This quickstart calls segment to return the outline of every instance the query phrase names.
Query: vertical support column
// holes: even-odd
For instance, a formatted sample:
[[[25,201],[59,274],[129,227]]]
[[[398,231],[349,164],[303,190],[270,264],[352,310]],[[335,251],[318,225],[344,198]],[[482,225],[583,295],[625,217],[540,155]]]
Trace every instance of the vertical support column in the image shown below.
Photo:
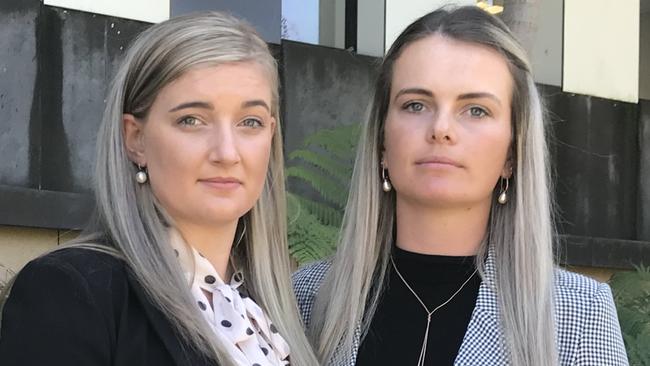
[[[639,143],[639,171],[638,194],[637,240],[650,241],[650,100],[639,100],[639,131],[638,135]]]

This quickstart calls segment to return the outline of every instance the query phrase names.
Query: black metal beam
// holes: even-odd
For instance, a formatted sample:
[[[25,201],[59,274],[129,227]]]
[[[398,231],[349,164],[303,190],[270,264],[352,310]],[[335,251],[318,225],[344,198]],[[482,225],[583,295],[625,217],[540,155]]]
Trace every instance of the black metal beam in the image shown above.
[[[94,209],[94,198],[88,194],[48,191],[4,185],[0,185],[0,223],[4,225],[34,227],[56,229],[66,229],[79,230],[85,227]]]
[[[650,242],[646,241],[628,240],[606,238],[566,235],[561,235],[559,243],[559,263],[567,265],[596,267],[618,269],[632,269],[636,266],[642,265],[646,266],[650,266]]]

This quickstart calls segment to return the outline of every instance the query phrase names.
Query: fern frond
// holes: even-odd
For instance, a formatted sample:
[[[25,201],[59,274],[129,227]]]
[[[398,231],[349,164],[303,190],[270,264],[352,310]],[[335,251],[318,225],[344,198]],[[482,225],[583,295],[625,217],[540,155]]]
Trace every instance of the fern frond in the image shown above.
[[[336,178],[340,184],[345,185],[349,182],[352,172],[351,164],[347,164],[336,159],[331,158],[325,153],[317,153],[313,151],[305,149],[301,149],[291,152],[288,157],[291,159],[299,159],[322,171],[325,174]],[[300,166],[295,164],[292,166]]]
[[[640,266],[636,268],[636,271],[624,272],[616,272],[609,282],[613,292],[620,324],[629,360],[631,365],[643,365],[650,366],[650,273],[647,267]]]
[[[292,194],[288,194],[288,210],[289,214],[288,231],[289,251],[294,259],[301,265],[330,256],[335,250],[335,243],[338,232],[338,230],[334,227],[321,224],[316,217],[303,208],[298,197]]]
[[[305,197],[298,195],[296,196],[299,201],[301,206],[318,219],[318,221],[325,225],[330,226],[336,227],[338,228],[341,224],[343,214],[342,212],[343,208],[334,208],[328,205],[321,202],[315,201]]]
[[[347,189],[339,183],[329,177],[314,171],[306,167],[294,167],[286,168],[286,176],[299,179],[307,183],[317,191],[321,195],[323,199],[339,207],[343,207],[347,199]]]
[[[360,132],[360,124],[352,124],[330,129],[323,129],[307,137],[304,142],[304,147],[317,146],[326,150],[339,159],[349,159],[354,156]]]

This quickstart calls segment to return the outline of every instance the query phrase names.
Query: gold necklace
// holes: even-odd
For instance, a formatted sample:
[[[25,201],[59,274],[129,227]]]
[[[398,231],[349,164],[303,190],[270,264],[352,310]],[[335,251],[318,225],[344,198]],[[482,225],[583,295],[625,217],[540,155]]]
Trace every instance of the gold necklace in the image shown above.
[[[403,283],[408,288],[424,309],[427,314],[427,323],[422,346],[420,354],[418,361],[417,366],[424,366],[426,356],[428,339],[429,331],[430,327],[431,317],[435,312],[450,302],[465,286],[476,273],[478,268],[473,271],[471,275],[467,278],[457,291],[453,294],[445,301],[432,310],[430,311],[421,299],[411,287],[404,278],[398,269],[391,254],[390,258],[392,266]]]

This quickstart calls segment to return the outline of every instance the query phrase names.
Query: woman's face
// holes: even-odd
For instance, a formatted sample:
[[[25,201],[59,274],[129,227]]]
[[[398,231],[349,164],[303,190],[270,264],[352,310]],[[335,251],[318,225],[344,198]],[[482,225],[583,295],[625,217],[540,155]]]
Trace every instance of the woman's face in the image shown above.
[[[125,137],[131,160],[147,168],[151,190],[175,222],[185,225],[211,225],[232,222],[252,208],[262,191],[268,167],[271,147],[276,122],[270,111],[272,104],[272,87],[268,75],[261,66],[253,62],[242,62],[213,66],[198,67],[190,70],[161,90],[153,103],[145,120],[141,121],[128,114],[124,118]]]
[[[508,156],[512,133],[511,124],[511,98],[513,82],[506,59],[496,51],[477,44],[458,41],[439,35],[433,35],[408,45],[394,64],[390,102],[385,123],[385,135],[383,161],[399,201],[413,205],[471,208],[477,204],[489,204],[493,190],[500,177],[511,177],[511,167]]]

